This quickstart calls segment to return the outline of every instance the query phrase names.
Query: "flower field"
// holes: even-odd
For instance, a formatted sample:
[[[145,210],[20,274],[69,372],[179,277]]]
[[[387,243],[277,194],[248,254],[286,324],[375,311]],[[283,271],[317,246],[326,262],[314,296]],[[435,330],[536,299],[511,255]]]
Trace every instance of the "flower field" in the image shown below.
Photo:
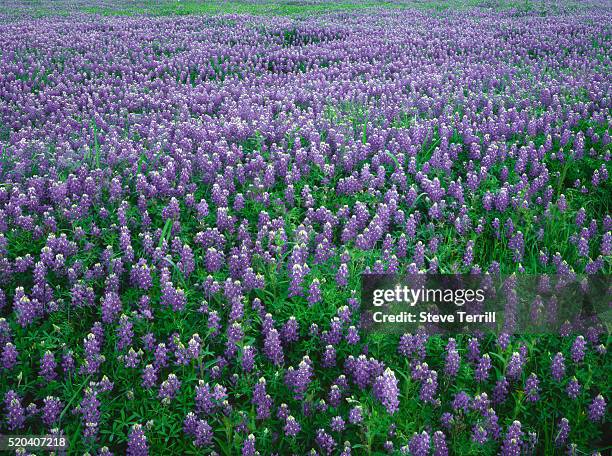
[[[64,436],[70,447],[55,454],[96,455],[437,455],[606,454],[611,449],[610,378],[612,367],[609,330],[592,326],[581,333],[438,336],[421,332],[399,336],[366,334],[359,323],[362,273],[519,274],[610,274],[612,270],[611,156],[612,110],[612,6],[606,1],[579,6],[569,2],[493,6],[496,2],[441,8],[411,2],[220,2],[212,12],[208,3],[185,2],[174,15],[171,2],[160,2],[164,14],[154,14],[144,2],[77,2],[79,7],[48,1],[0,4],[0,434]],[[30,449],[22,454],[48,454]]]

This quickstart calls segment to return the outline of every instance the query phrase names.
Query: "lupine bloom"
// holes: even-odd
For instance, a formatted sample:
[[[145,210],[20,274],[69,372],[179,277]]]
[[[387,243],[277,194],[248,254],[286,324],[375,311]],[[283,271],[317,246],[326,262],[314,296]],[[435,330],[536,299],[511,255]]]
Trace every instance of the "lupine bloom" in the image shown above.
[[[510,343],[510,336],[509,334],[504,332],[499,335],[498,339],[498,343],[500,347],[502,350],[506,350],[506,349]]]
[[[295,317],[291,316],[283,326],[281,333],[282,338],[286,343],[295,342],[299,339],[299,325]]]
[[[349,271],[346,263],[342,263],[339,267],[335,277],[336,279],[336,283],[341,287],[346,287],[348,284]]]
[[[330,425],[331,430],[336,432],[340,432],[344,430],[345,428],[345,423],[341,416],[337,416],[332,418]]]
[[[309,304],[311,306],[321,301],[321,297],[320,284],[319,280],[315,278],[310,285],[307,299]]]
[[[283,430],[284,428],[285,435],[290,436],[292,437],[297,435],[300,432],[301,428],[299,424],[295,419],[293,416],[289,415],[286,420],[285,423]]]
[[[180,387],[181,383],[175,374],[169,374],[166,380],[162,382],[160,386],[159,393],[159,397],[166,400],[170,400],[174,398]]]
[[[452,377],[456,376],[459,370],[460,364],[460,359],[459,352],[455,349],[451,348],[449,350],[447,346],[447,349],[444,372],[449,376]]]
[[[62,368],[65,374],[72,372],[74,369],[74,361],[71,351],[65,352],[62,357]]]
[[[468,358],[470,362],[477,362],[480,358],[480,347],[479,342],[477,338],[470,338],[468,342]]]
[[[334,367],[336,363],[336,352],[333,346],[331,345],[327,345],[325,351],[323,355],[322,366],[327,368]]]
[[[483,382],[487,380],[489,376],[489,371],[491,367],[491,358],[486,352],[480,359],[477,367],[475,370],[475,379],[479,382]]]
[[[62,403],[57,397],[49,396],[44,399],[43,404],[44,402],[42,417],[43,422],[46,426],[50,427],[56,423],[62,410]]]
[[[585,354],[586,342],[585,338],[580,334],[575,340],[572,346],[571,350],[571,354],[572,360],[576,363],[581,362],[584,358]]]
[[[284,361],[283,349],[281,345],[278,331],[275,329],[271,329],[267,334],[265,338],[264,347],[264,351],[265,355],[269,358],[271,362],[276,365],[281,365]]]
[[[298,369],[294,370],[293,367],[289,367],[285,379],[285,383],[293,390],[295,399],[301,399],[308,388],[313,376],[313,371],[312,364],[309,357],[305,356],[298,366]]]
[[[53,353],[47,350],[41,359],[40,364],[40,374],[45,380],[50,381],[54,380],[57,376],[55,370],[57,366]]]
[[[434,456],[448,456],[449,453],[444,433],[441,431],[437,431],[433,433]]]
[[[408,446],[410,453],[415,456],[427,456],[430,451],[430,437],[426,431],[419,434],[415,434],[409,441]]]
[[[504,440],[502,444],[501,451],[502,456],[519,456],[521,453],[521,446],[523,433],[521,429],[521,423],[518,421],[514,421],[509,427]]]
[[[400,337],[400,341],[398,347],[398,353],[404,356],[415,356],[419,359],[423,359],[426,355],[426,348],[427,336],[420,332],[414,335],[410,334],[405,334]]]
[[[155,365],[158,367],[165,367],[167,364],[167,351],[168,351],[165,344],[161,343],[156,346],[155,353],[154,352]]]
[[[470,407],[474,410],[480,411],[481,413],[485,413],[489,408],[490,401],[486,392],[484,392],[474,396]]]
[[[452,413],[446,412],[444,412],[441,416],[440,420],[441,424],[445,429],[450,430],[454,421],[454,417]]]
[[[99,337],[96,337],[93,333],[89,333],[83,342],[85,354],[85,358],[84,363],[81,367],[80,372],[85,373],[92,374],[98,371],[104,359],[103,355],[100,355],[100,342]]]
[[[151,388],[157,383],[158,374],[157,369],[153,365],[149,364],[143,369],[142,378],[142,386],[147,389]]]
[[[99,408],[101,404],[97,396],[98,393],[90,387],[85,390],[83,399],[80,404],[78,410],[82,416],[83,426],[84,424],[84,433],[85,437],[92,438],[97,435],[98,431],[100,416]]]
[[[487,436],[488,438],[487,432],[485,428],[478,424],[476,425],[475,425],[472,431],[472,439],[474,442],[482,445],[483,444],[487,441]]]
[[[428,372],[424,380],[422,381],[419,396],[420,399],[425,402],[433,403],[437,402],[435,398],[438,384],[437,379],[437,372],[432,370]]]
[[[321,451],[328,455],[332,453],[336,445],[336,443],[332,436],[326,433],[323,429],[319,429],[316,434],[315,440]]]
[[[380,400],[387,410],[388,414],[394,414],[399,408],[399,393],[398,382],[393,371],[391,369],[387,368],[382,375],[376,378],[373,387],[373,392],[375,397]]]
[[[566,386],[566,391],[568,395],[571,399],[576,399],[580,394],[581,390],[581,386],[576,377],[573,377],[568,383],[567,388]]]
[[[104,297],[101,304],[102,314],[102,321],[106,323],[110,323],[114,321],[121,311],[122,307],[119,295],[114,292],[108,292]]]
[[[4,401],[6,412],[6,421],[8,430],[13,431],[22,428],[25,422],[25,411],[21,403],[21,398],[12,390],[10,390],[5,394]]]
[[[606,410],[606,403],[602,395],[600,394],[595,397],[589,406],[588,411],[588,416],[589,420],[594,421],[600,421],[605,414]]]
[[[351,326],[347,329],[347,333],[345,337],[345,338],[348,344],[353,345],[359,344],[360,338],[358,331],[355,327],[356,326]]]
[[[198,447],[207,446],[212,442],[213,436],[212,429],[206,420],[201,419],[197,421],[196,426],[194,432],[194,445]]]
[[[266,385],[266,380],[262,376],[259,380],[253,391],[252,403],[257,407],[257,419],[267,419],[270,415],[270,409],[273,402],[271,396],[267,394]]]
[[[18,355],[18,351],[16,350],[15,345],[8,341],[4,346],[2,352],[2,367],[9,370],[13,368],[17,362]]]
[[[569,435],[570,429],[569,421],[565,418],[562,418],[559,423],[557,432],[555,438],[555,444],[558,446],[563,446],[566,442]]]
[[[462,411],[467,413],[470,400],[469,395],[463,391],[461,391],[455,395],[455,397],[452,403],[452,406],[455,411]]]
[[[147,440],[141,425],[136,424],[133,425],[128,437],[127,452],[127,456],[148,456],[149,453],[148,448]]]
[[[243,443],[242,450],[241,449],[242,455],[243,456],[253,456],[257,454],[258,454],[255,447],[256,440],[254,435],[250,433]]]
[[[220,407],[220,406],[226,398],[225,388],[220,385],[215,385],[215,387],[211,389],[210,385],[202,380],[200,380],[198,385],[195,390],[196,394],[195,398],[196,408],[197,411],[202,414],[210,414]]]
[[[514,352],[510,358],[508,362],[508,366],[506,368],[506,373],[509,378],[514,379],[518,378],[520,376],[523,369],[523,360],[519,352]]]
[[[506,400],[508,392],[509,384],[505,376],[501,378],[501,379],[497,381],[493,391],[493,402],[497,404],[502,403]]]
[[[361,406],[357,406],[350,409],[349,414],[349,422],[352,424],[357,424],[361,423],[363,419],[362,410]]]
[[[536,402],[539,398],[539,381],[536,374],[532,373],[526,381],[525,386],[525,392],[527,400],[531,402]]]
[[[241,364],[244,371],[249,372],[253,369],[254,365],[255,349],[249,346],[245,346],[243,349],[242,354]]]
[[[562,353],[557,353],[554,357],[552,361],[551,368],[551,372],[553,377],[556,381],[560,381],[564,377],[565,373],[565,365],[564,358]]]

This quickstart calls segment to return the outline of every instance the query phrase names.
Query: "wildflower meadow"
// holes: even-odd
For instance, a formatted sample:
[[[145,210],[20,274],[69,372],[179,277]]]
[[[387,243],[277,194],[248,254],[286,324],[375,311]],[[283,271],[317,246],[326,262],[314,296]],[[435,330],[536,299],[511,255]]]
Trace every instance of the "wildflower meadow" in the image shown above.
[[[567,278],[612,273],[612,188],[610,176],[612,117],[612,4],[608,1],[545,1],[279,0],[176,1],[0,0],[0,434],[7,436],[49,436],[66,439],[67,447],[53,449],[55,455],[279,455],[609,455],[612,448],[610,333],[605,324],[544,334],[498,333],[439,335],[422,330],[403,334],[371,334],[361,326],[361,278],[364,273],[521,275],[550,274]],[[12,454],[49,454],[48,450],[27,446]],[[554,312],[547,300],[540,311]]]

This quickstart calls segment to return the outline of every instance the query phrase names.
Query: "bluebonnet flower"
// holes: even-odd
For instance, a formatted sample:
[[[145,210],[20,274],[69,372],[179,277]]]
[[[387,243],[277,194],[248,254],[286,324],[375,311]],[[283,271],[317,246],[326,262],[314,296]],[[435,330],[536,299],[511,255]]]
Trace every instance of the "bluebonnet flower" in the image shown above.
[[[539,398],[539,381],[536,374],[532,373],[526,381],[525,385],[525,389],[526,399],[531,402],[536,402]]]
[[[600,394],[595,397],[589,406],[588,411],[588,416],[589,420],[596,422],[601,420],[604,416],[606,411],[606,403],[603,396]]]
[[[373,387],[373,392],[375,397],[380,400],[387,410],[388,414],[394,414],[399,408],[399,393],[398,382],[393,371],[391,369],[387,368],[382,375],[376,378]]]
[[[246,372],[250,372],[254,368],[255,356],[255,349],[250,346],[245,346],[242,351],[241,365],[243,370]]]
[[[362,422],[363,418],[362,411],[362,407],[360,406],[356,406],[352,408],[351,408],[349,412],[349,422],[352,424],[358,424]]]
[[[137,424],[133,425],[128,437],[127,452],[127,456],[148,456],[149,453],[147,440],[141,425]]]
[[[426,431],[419,434],[415,434],[410,440],[408,444],[408,448],[411,455],[418,456],[428,456],[430,451],[430,437]]]
[[[9,390],[5,395],[4,399],[7,421],[6,421],[8,430],[12,431],[20,429],[24,426],[26,417],[25,416],[25,411],[22,405],[20,397],[13,390]]]
[[[18,352],[15,347],[15,345],[10,342],[6,342],[3,348],[2,353],[1,360],[3,368],[9,370],[13,368],[16,365],[18,357]]]
[[[500,454],[504,456],[520,456],[521,452],[521,447],[523,432],[521,429],[521,423],[518,421],[514,421],[509,427],[502,445]]]
[[[332,418],[331,422],[330,427],[332,431],[339,432],[343,431],[345,428],[345,423],[341,416],[337,416]]]
[[[51,396],[47,396],[43,401],[42,420],[46,426],[50,427],[56,423],[59,418],[61,412],[63,407],[61,401],[56,397]]]
[[[571,354],[572,360],[576,363],[581,362],[584,358],[585,354],[586,342],[585,338],[580,334],[575,340],[572,346],[571,350]]]
[[[180,381],[175,374],[170,373],[167,378],[160,386],[159,393],[159,397],[163,400],[169,401],[173,399],[177,393],[181,385]]]
[[[483,382],[487,380],[489,376],[489,371],[492,365],[490,356],[486,352],[480,359],[477,367],[475,370],[475,380],[478,382]]]
[[[454,349],[448,349],[446,354],[444,372],[450,377],[455,377],[459,371],[460,363],[460,356],[458,350]]]
[[[332,436],[326,433],[323,429],[319,429],[316,434],[315,441],[321,450],[327,455],[331,454],[336,446],[336,443]]]
[[[267,394],[266,387],[266,380],[262,377],[255,386],[253,392],[252,402],[256,407],[257,415],[257,419],[267,419],[270,415],[270,409],[273,402],[271,396]]]
[[[552,377],[557,381],[561,381],[565,374],[565,364],[563,355],[559,351],[554,357],[552,361],[551,368]]]
[[[569,435],[570,429],[569,420],[568,422],[567,418],[562,418],[559,422],[557,433],[555,437],[555,444],[558,446],[564,446],[566,442]]]
[[[571,399],[576,399],[580,394],[581,390],[581,386],[576,377],[573,377],[568,383],[567,388],[566,386],[566,391],[568,395]]]
[[[297,435],[301,430],[301,428],[299,424],[295,419],[293,416],[289,415],[285,421],[284,430],[285,435],[290,436],[292,437]]]
[[[265,337],[264,344],[264,353],[274,365],[279,365],[283,364],[284,360],[283,350],[281,345],[279,333],[276,329],[272,329],[267,332]]]
[[[149,389],[153,387],[157,382],[158,374],[157,369],[153,365],[149,364],[143,369],[142,378],[142,385],[145,389]]]
[[[260,453],[256,451],[256,449],[255,445],[256,441],[255,437],[253,434],[249,434],[245,440],[244,440],[241,452],[242,456],[254,456]]]
[[[472,440],[477,443],[482,445],[482,444],[486,443],[488,435],[486,429],[479,424],[478,424],[476,425],[475,425],[472,431]]]
[[[439,431],[434,432],[432,439],[433,439],[434,451],[433,456],[448,456],[449,453],[447,445],[445,436],[443,432],[438,430]]]

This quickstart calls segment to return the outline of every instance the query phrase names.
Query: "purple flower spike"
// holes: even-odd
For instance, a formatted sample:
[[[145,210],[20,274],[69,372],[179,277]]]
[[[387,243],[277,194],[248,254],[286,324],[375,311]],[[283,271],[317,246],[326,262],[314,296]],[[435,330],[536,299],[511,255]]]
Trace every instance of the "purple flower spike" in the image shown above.
[[[284,427],[284,431],[286,436],[293,437],[297,435],[300,432],[301,428],[299,424],[295,419],[293,416],[289,415],[286,420]]]
[[[42,417],[43,423],[50,428],[56,423],[62,410],[62,404],[60,400],[56,397],[49,396],[44,399],[43,404],[44,402]]]
[[[148,456],[149,453],[148,448],[147,440],[141,425],[139,424],[134,424],[129,434],[128,438],[127,455],[130,456]]]
[[[555,439],[555,444],[560,447],[560,446],[564,446],[566,442],[569,435],[570,429],[569,421],[565,418],[562,418],[559,423],[557,433]]]
[[[565,361],[562,353],[557,353],[554,357],[552,361],[551,368],[552,377],[557,381],[561,381],[565,374]]]
[[[40,375],[48,381],[51,381],[57,378],[57,374],[55,370],[57,366],[54,355],[50,351],[46,351],[41,359],[40,364]]]
[[[606,403],[603,396],[600,394],[594,398],[588,409],[588,419],[594,422],[600,421],[604,417],[606,410]]]
[[[576,377],[573,377],[568,383],[567,387],[565,388],[569,398],[575,400],[580,394],[581,390],[581,386]]]
[[[503,456],[520,456],[521,452],[521,446],[522,442],[521,439],[523,435],[521,428],[521,423],[518,421],[514,421],[509,427],[502,445],[500,454]]]
[[[13,390],[9,390],[5,395],[4,401],[5,405],[8,431],[14,431],[20,429],[24,426],[26,417],[25,416],[25,410],[22,405],[19,397]]]
[[[256,440],[254,435],[250,433],[243,443],[242,450],[241,449],[242,456],[254,456],[258,453],[255,446]]]
[[[424,431],[420,434],[415,434],[410,440],[408,444],[408,448],[411,455],[416,456],[428,456],[430,451],[430,437],[426,431]]]
[[[387,368],[382,375],[376,378],[373,388],[374,396],[381,401],[387,410],[388,413],[392,415],[399,409],[399,393],[398,382],[393,371],[391,369]]]
[[[3,368],[9,370],[13,368],[16,365],[18,357],[18,352],[15,347],[11,342],[7,342],[3,348],[2,353],[1,360]]]
[[[526,399],[530,402],[536,402],[539,398],[539,381],[536,374],[532,373],[526,381],[525,385],[525,389]]]
[[[575,340],[572,346],[571,350],[571,354],[572,360],[576,363],[581,362],[584,358],[585,354],[586,342],[585,338],[580,334]]]

